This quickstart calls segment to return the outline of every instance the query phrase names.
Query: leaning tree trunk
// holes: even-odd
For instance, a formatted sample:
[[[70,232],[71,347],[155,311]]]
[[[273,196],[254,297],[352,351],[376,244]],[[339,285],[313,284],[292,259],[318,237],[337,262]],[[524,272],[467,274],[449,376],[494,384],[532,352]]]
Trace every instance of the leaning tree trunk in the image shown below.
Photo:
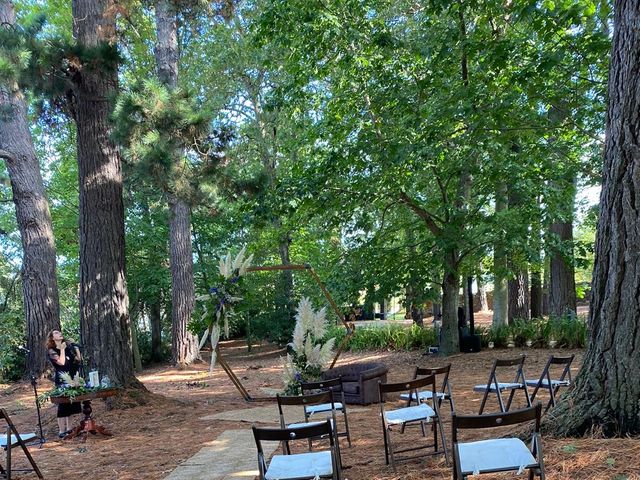
[[[59,302],[56,274],[56,255],[51,216],[38,161],[27,121],[27,105],[16,84],[12,85],[0,85],[0,109],[4,112],[0,117],[0,157],[6,161],[23,249],[22,270],[22,278],[24,305],[26,321],[27,347],[30,352],[27,357],[26,372],[37,377],[41,376],[47,367],[48,362],[44,346],[49,332],[54,329],[60,329]],[[10,1],[0,0],[0,22],[4,28],[14,28],[15,20],[13,5]]]
[[[640,382],[635,380],[640,369],[640,303],[638,299],[640,288],[640,206],[640,31],[640,3],[634,0],[618,0],[614,5],[614,29],[609,81],[606,136],[604,156],[603,183],[600,199],[600,215],[597,229],[591,306],[589,317],[589,341],[583,364],[574,387],[553,411],[553,417],[546,422],[549,429],[560,435],[581,435],[586,432],[600,430],[606,435],[637,435],[640,431]]]
[[[169,231],[170,239],[170,260],[172,284],[172,360],[175,365],[182,366],[190,364],[199,359],[198,340],[187,328],[195,308],[195,290],[193,272],[193,254],[191,232],[191,210],[187,202],[171,194]],[[157,0],[155,7],[157,41],[155,49],[156,64],[159,80],[172,90],[178,86],[178,64],[179,56],[177,36],[177,11],[173,0]],[[176,152],[179,156],[184,152]]]
[[[128,294],[125,275],[124,210],[121,164],[118,149],[111,139],[110,100],[118,90],[117,64],[99,66],[93,61],[79,66],[74,76],[75,117],[77,129],[77,152],[79,176],[80,322],[85,351],[90,363],[116,383],[125,386],[141,386],[134,377],[128,306]],[[111,46],[116,41],[115,16],[118,10],[114,0],[97,0],[91,1],[73,0],[72,5],[74,35],[79,45],[89,49]]]

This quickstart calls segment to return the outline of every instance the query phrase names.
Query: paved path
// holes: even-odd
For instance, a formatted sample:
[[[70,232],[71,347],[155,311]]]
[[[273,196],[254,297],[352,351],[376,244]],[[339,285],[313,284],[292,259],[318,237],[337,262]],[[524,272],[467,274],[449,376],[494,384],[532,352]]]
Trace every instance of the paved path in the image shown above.
[[[257,454],[252,432],[249,428],[235,430],[228,430],[222,433],[219,437],[176,468],[165,480],[252,480],[258,475],[257,464]],[[268,457],[278,448],[278,442],[263,442],[264,453]]]
[[[258,475],[257,466],[257,455],[255,443],[251,429],[247,427],[242,429],[224,431],[221,435],[179,466],[168,476],[163,480],[252,480]],[[201,417],[202,420],[219,420],[279,425],[278,409],[275,403],[271,405],[244,409],[226,411]],[[291,406],[284,406],[284,415],[288,422],[304,421],[301,407]],[[269,458],[278,447],[278,442],[263,442],[265,457]],[[367,411],[370,407],[348,406],[348,414]]]

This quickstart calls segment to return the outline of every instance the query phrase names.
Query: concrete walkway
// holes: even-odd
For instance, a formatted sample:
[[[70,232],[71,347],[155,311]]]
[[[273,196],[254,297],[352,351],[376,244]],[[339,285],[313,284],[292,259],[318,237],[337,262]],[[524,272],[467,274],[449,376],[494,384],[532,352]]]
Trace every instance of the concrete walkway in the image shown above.
[[[225,431],[215,440],[209,443],[193,456],[180,465],[163,480],[252,480],[258,475],[257,464],[257,453],[252,430],[248,427]],[[272,405],[227,411],[201,417],[202,420],[218,420],[265,424],[279,427],[279,417],[276,403]],[[305,421],[301,407],[291,406],[285,406],[284,413],[287,422]],[[263,447],[266,459],[270,457],[278,447],[278,442],[263,442]],[[366,411],[371,407],[361,407],[349,406],[347,411],[349,415]]]
[[[258,475],[257,464],[257,454],[252,432],[249,428],[235,430],[228,430],[222,433],[219,437],[176,468],[165,480],[252,480]],[[267,458],[272,455],[278,446],[278,442],[263,442],[263,447]]]

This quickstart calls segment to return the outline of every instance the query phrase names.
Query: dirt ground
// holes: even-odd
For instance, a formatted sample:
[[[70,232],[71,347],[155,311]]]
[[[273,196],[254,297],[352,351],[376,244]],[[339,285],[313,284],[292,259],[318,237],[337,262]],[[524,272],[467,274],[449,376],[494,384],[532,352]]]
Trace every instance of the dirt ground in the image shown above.
[[[201,364],[183,370],[177,370],[164,365],[146,369],[138,376],[151,394],[119,397],[113,409],[103,400],[93,402],[95,417],[113,431],[114,437],[91,437],[83,444],[78,439],[58,441],[54,406],[48,403],[43,410],[43,421],[47,440],[41,449],[32,446],[31,451],[46,478],[80,478],[125,480],[142,479],[147,480],[162,479],[178,465],[215,439],[226,429],[250,428],[250,423],[238,421],[206,421],[202,417],[224,411],[272,405],[276,409],[275,402],[246,403],[219,366],[209,375],[207,365]],[[548,479],[608,479],[613,480],[640,479],[640,443],[637,438],[605,440],[596,438],[566,439],[542,438]],[[372,405],[363,412],[355,412],[349,417],[353,446],[349,449],[345,438],[341,440],[345,479],[350,480],[395,480],[450,479],[451,471],[440,456],[400,464],[395,472],[385,465],[379,405]],[[506,358],[525,353],[527,378],[533,378],[540,373],[549,354],[559,350],[489,350],[474,354],[463,354],[445,360],[452,363],[451,383],[457,412],[476,413],[482,396],[472,391],[473,385],[486,382],[494,357]],[[224,349],[228,361],[253,396],[264,396],[266,391],[282,389],[282,352],[270,346],[256,347],[250,355],[241,342],[228,342]],[[389,381],[400,381],[410,377],[414,365],[435,366],[445,363],[444,359],[423,356],[421,352],[381,352],[347,353],[340,357],[339,364],[371,360],[382,361],[390,367]],[[0,405],[8,410],[22,431],[35,431],[36,415],[31,387],[28,383],[0,385]],[[404,434],[406,444],[423,441],[416,428]],[[575,376],[582,360],[582,351],[561,351],[562,354],[576,353],[577,357],[572,370]],[[13,461],[23,463],[21,453],[15,452]],[[450,427],[445,424],[447,440],[450,447]],[[493,412],[498,407],[494,400],[488,407]],[[443,413],[447,419],[450,412],[445,406]],[[24,474],[15,478],[36,478]],[[43,383],[42,390],[50,386]]]

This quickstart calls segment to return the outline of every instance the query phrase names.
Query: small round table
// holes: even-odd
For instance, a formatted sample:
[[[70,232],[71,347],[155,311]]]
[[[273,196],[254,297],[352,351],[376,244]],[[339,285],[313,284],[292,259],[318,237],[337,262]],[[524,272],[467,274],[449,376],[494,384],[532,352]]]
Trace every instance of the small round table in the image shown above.
[[[61,404],[77,402],[82,402],[82,412],[84,416],[79,425],[73,428],[73,430],[63,438],[65,440],[75,438],[76,436],[83,435],[83,441],[85,441],[89,432],[94,435],[100,433],[106,436],[112,436],[112,433],[108,431],[105,427],[97,423],[92,416],[92,411],[91,400],[110,397],[118,394],[119,390],[116,388],[111,388],[88,393],[71,398],[67,396],[60,396],[50,397],[50,401],[55,404]]]

